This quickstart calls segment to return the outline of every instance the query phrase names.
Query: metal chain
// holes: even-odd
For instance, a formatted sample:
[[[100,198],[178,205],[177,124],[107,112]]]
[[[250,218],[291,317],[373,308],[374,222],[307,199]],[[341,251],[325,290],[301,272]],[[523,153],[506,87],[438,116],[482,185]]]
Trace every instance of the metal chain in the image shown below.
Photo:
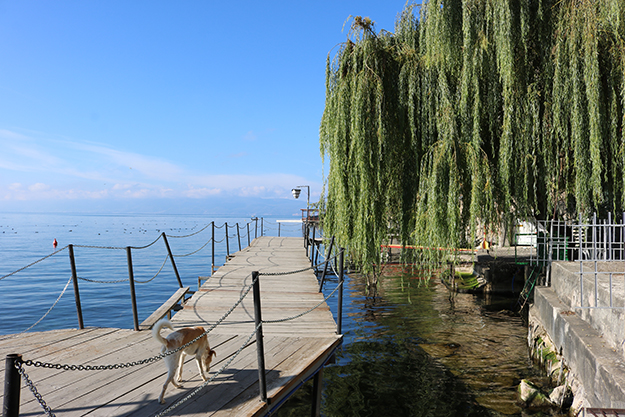
[[[306,311],[301,313],[294,316],[273,320],[264,320],[261,322],[270,324],[273,323],[279,323],[288,321],[296,319],[308,314],[313,311],[319,307],[329,299],[343,284],[341,281],[337,286],[331,293],[315,306]]]
[[[129,281],[129,278],[117,280],[108,280],[110,281],[104,280],[96,280],[80,277],[78,277],[78,279],[89,282],[96,283],[109,284],[125,282]]]
[[[190,253],[181,255],[174,255],[174,257],[184,257],[192,255],[198,252],[203,249],[211,242],[212,238],[211,238],[202,246],[198,249]]]
[[[298,270],[283,272],[259,272],[259,276],[281,276],[299,273],[314,269],[317,265],[313,266]]]
[[[138,280],[135,279],[135,282],[141,284],[149,283],[150,282],[156,278],[162,271],[166,263],[169,258],[169,255],[166,255],[165,259],[163,263],[158,271],[153,277],[149,279],[144,281]]]
[[[20,374],[31,391],[43,409],[46,414],[51,417],[55,417],[55,415],[45,401],[21,365],[21,361],[16,361],[15,366],[19,374]]]
[[[192,392],[184,398],[171,405],[171,406],[157,414],[153,417],[161,417],[167,414],[194,396],[205,387],[210,383],[226,369],[242,351],[246,347],[247,347],[253,336],[257,333],[259,328],[260,328],[261,324],[259,323],[254,330],[247,339],[241,346],[238,350],[212,377],[199,386]]]
[[[198,231],[190,234],[188,235],[177,236],[173,235],[167,235],[167,237],[176,238],[184,238],[191,237],[200,233],[209,227],[213,223],[210,223]]]
[[[68,248],[70,246],[68,245],[54,252],[49,255],[37,260],[32,263],[21,268],[15,271],[1,277],[0,276],[0,280],[2,280],[13,275],[22,271],[46,259],[51,257],[60,252]]]
[[[98,249],[117,250],[126,250],[126,247],[103,246],[90,245],[74,245],[74,247],[83,248]]]
[[[253,282],[247,288],[236,303],[215,323],[209,327],[206,331],[193,340],[175,350],[167,351],[158,355],[142,360],[132,362],[109,365],[79,365],[57,364],[47,363],[38,361],[26,360],[22,362],[26,365],[30,366],[57,369],[68,371],[85,371],[104,370],[121,369],[146,364],[151,363],[178,352],[188,347],[196,342],[205,335],[209,333],[226,319],[243,300],[253,287]]]
[[[144,249],[148,248],[156,243],[160,239],[161,239],[163,235],[161,234],[152,242],[147,245],[140,247],[132,247],[131,245],[131,249],[138,249],[136,250]]]
[[[163,358],[164,357],[174,353],[174,351],[169,351],[150,358],[132,362],[109,365],[78,365],[56,364],[42,362],[38,361],[26,360],[23,361],[24,365],[29,366],[69,371],[98,371],[105,370],[122,369],[154,362]]]
[[[4,340],[12,338],[18,335],[26,332],[30,330],[40,323],[52,310],[57,304],[61,298],[64,294],[68,287],[70,282],[73,281],[71,277],[66,284],[64,288],[61,293],[57,299],[44,315],[36,322],[32,325],[26,329],[18,333],[8,336],[10,337],[0,338],[0,340]]]

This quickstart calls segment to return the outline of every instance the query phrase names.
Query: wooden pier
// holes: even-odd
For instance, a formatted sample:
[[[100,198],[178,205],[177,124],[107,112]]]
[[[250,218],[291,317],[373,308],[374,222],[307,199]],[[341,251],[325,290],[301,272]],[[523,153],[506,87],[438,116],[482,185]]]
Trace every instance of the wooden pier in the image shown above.
[[[252,290],[243,300],[208,336],[211,347],[217,352],[209,374],[209,379],[232,359],[230,363],[211,383],[165,415],[206,416],[258,416],[267,414],[276,408],[303,382],[317,373],[341,344],[342,336],[336,333],[336,324],[322,294],[318,292],[318,282],[307,257],[301,238],[273,237],[259,237],[247,248],[237,253],[211,277],[199,289],[171,319],[175,328],[200,325],[208,328],[220,319],[241,297],[252,282],[252,270],[264,273],[279,273],[297,270],[304,271],[287,275],[260,275],[267,402],[260,400],[257,348],[253,334],[255,328]],[[165,379],[166,369],[163,361],[106,370],[68,370],[23,365],[24,369],[53,413],[58,416],[156,416],[203,384],[193,359],[188,356],[183,375],[184,389],[177,389],[170,384],[165,395],[166,405],[158,404],[157,397]],[[9,354],[22,354],[22,359],[54,364],[91,366],[125,364],[141,361],[159,354],[162,346],[151,337],[151,332],[111,328],[88,328],[83,330],[72,329],[20,334],[7,338],[0,336],[0,353],[4,358]],[[41,414],[42,406],[22,382],[20,406],[20,416]],[[313,311],[291,320],[281,321],[304,313],[318,305]],[[5,373],[3,360],[1,374]]]

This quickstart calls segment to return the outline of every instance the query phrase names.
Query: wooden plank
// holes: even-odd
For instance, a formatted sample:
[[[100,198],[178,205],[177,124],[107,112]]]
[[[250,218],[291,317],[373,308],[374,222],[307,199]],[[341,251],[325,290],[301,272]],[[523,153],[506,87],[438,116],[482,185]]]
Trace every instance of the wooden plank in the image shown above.
[[[93,379],[87,384],[83,382],[83,385],[91,385],[91,389],[85,393],[76,391],[72,392],[72,400],[63,404],[63,409],[70,410],[76,408],[74,404],[86,402],[97,405],[91,415],[101,415],[105,416],[125,414],[136,407],[142,408],[152,403],[159,407],[157,399],[166,377],[167,369],[163,362],[159,361],[122,374],[112,375],[117,378],[114,385],[105,378]],[[187,357],[185,363],[184,370],[189,371],[193,376],[186,382],[185,386],[197,386],[201,382],[193,357]],[[232,337],[215,343],[214,348],[220,351],[227,352],[224,347],[232,343]],[[177,390],[172,385],[168,388],[166,396],[170,395]],[[185,372],[185,377],[189,378],[189,372]],[[67,415],[73,415],[71,411],[67,411]]]
[[[164,303],[139,325],[139,330],[150,330],[157,322],[168,314],[181,299],[183,299],[187,292],[189,291],[190,287],[181,287]]]
[[[291,275],[261,275],[261,300],[264,320],[280,320],[306,312],[321,303],[319,307],[296,319],[263,324],[268,387],[268,394],[278,402],[322,364],[329,353],[343,340],[335,332],[336,326],[331,312],[318,290],[318,282],[312,270],[308,269]],[[102,371],[67,371],[56,369],[26,367],[27,371],[44,398],[58,416],[154,415],[165,408],[156,401],[165,378],[166,370],[162,360],[153,363]],[[277,272],[304,269],[310,264],[305,255],[301,239],[262,237],[255,240],[252,246],[238,252],[203,285],[171,319],[175,328],[201,325],[207,328],[221,318],[240,297],[251,283],[251,271]],[[151,333],[119,329],[93,329],[33,333],[0,340],[0,353],[28,353],[26,359],[41,360],[52,363],[85,364],[116,364],[136,361],[157,355],[161,345],[151,339]],[[255,415],[269,410],[258,398],[257,349],[252,341],[231,364],[227,369],[197,395],[173,411],[170,415]],[[218,354],[212,365],[210,376],[222,367],[254,330],[253,299],[251,292],[218,327],[209,332],[209,341]],[[193,358],[187,357],[183,377],[186,381],[184,389],[167,388],[167,406],[180,399],[202,384]],[[39,405],[29,393],[23,392],[21,413],[26,415],[40,412]],[[178,301],[170,298],[168,304],[173,305]],[[155,322],[166,314],[161,312]]]
[[[233,394],[246,388],[258,380],[256,347],[254,343],[245,348],[233,362],[228,370],[220,375],[200,392],[174,410],[173,415],[186,415],[191,410],[198,408],[202,410],[203,415],[210,414],[211,410],[218,410],[231,399]],[[196,383],[189,389],[185,383],[185,389],[180,390],[173,388],[167,391],[166,398],[167,404],[161,405],[155,401],[146,405],[147,409],[135,409],[133,415],[142,416],[147,411],[154,414],[184,398],[192,392],[195,388],[203,383],[198,377]],[[230,354],[234,354],[247,338],[247,336],[240,336],[234,345],[234,349]],[[229,359],[230,355],[211,368],[217,371]],[[273,347],[278,349],[281,347]]]

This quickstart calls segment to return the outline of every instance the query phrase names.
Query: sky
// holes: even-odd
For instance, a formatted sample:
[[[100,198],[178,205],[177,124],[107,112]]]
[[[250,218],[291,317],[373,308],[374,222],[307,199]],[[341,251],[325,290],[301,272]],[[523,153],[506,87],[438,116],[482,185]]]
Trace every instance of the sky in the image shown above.
[[[123,212],[211,214],[272,214],[295,213],[305,206],[309,189],[311,203],[319,201],[325,171],[320,154],[318,130],[325,103],[325,68],[328,54],[334,54],[347,38],[350,16],[367,16],[375,21],[375,29],[393,31],[396,18],[405,6],[405,0],[365,1],[259,1],[219,2],[207,0],[166,1],[104,0],[48,1],[0,0],[0,211],[118,213]],[[298,201],[291,196],[291,189],[306,184]]]

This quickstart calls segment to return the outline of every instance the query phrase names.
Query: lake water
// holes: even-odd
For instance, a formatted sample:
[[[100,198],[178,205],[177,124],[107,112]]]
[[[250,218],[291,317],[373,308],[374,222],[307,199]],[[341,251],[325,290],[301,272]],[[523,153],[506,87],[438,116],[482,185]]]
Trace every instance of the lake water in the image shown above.
[[[377,293],[366,293],[364,278],[352,274],[346,283],[343,329],[345,336],[344,348],[337,356],[337,363],[325,368],[322,413],[330,416],[528,416],[518,400],[517,387],[523,377],[544,384],[548,382],[531,363],[527,346],[527,329],[522,319],[512,312],[517,299],[501,297],[487,297],[468,294],[452,294],[435,278],[428,282],[413,276],[384,277]],[[309,408],[311,384],[288,403],[279,416],[304,416]]]
[[[176,215],[106,215],[30,214],[0,213],[0,278],[57,251],[59,252],[18,273],[0,280],[0,301],[3,306],[3,318],[0,322],[0,335],[21,332],[37,322],[50,308],[62,292],[71,277],[69,250],[63,248],[70,244],[76,245],[74,250],[79,286],[84,326],[133,328],[126,246],[142,247],[158,240],[146,249],[131,249],[138,309],[139,322],[143,321],[179,288],[173,267],[167,259],[167,250],[161,234],[166,233],[183,285],[196,289],[198,276],[210,276],[212,262],[211,223],[215,223],[215,265],[220,266],[224,263],[227,252],[233,253],[239,249],[239,237],[243,248],[249,240],[261,235],[261,223],[265,234],[278,236],[277,217],[254,221],[249,218],[217,218],[206,216]],[[32,331],[78,327],[78,322],[72,284],[70,284],[58,303]],[[281,236],[301,236],[301,224],[286,223],[280,226]],[[225,239],[225,226],[227,222],[229,239]],[[55,250],[52,243],[56,239],[58,245]],[[153,279],[162,266],[162,271]]]
[[[344,342],[335,364],[325,368],[322,414],[329,416],[521,416],[525,412],[517,402],[516,388],[521,378],[538,376],[529,359],[526,328],[521,319],[510,312],[516,300],[460,294],[453,296],[435,280],[428,282],[412,276],[384,277],[376,293],[365,291],[365,280],[357,275],[346,277],[343,324]],[[75,247],[77,275],[84,279],[100,281],[126,280],[129,276],[125,246],[142,247],[156,240],[162,232],[166,233],[184,285],[197,289],[197,277],[210,275],[212,221],[216,226],[215,264],[223,265],[227,251],[224,224],[242,226],[238,237],[236,229],[229,227],[230,253],[237,251],[239,237],[246,247],[248,218],[212,218],[208,216],[128,215],[0,214],[0,278],[53,253],[52,240],[58,240],[57,250],[71,244],[97,247]],[[16,333],[26,329],[42,317],[58,298],[71,276],[68,249],[64,250],[14,275],[0,280],[0,297],[3,307],[0,334]],[[163,303],[179,286],[170,263],[154,278],[167,256],[164,241],[160,239],[147,249],[132,249],[132,255],[140,322]],[[133,328],[129,283],[100,283],[79,280],[80,292],[85,325]],[[33,331],[77,327],[76,307],[71,283],[58,303]],[[309,416],[311,384],[307,383],[278,411],[281,416]],[[264,235],[278,236],[277,218],[264,218],[263,224]],[[301,236],[301,225],[282,224],[281,236]],[[250,238],[260,234],[261,220],[250,223]],[[324,290],[328,294],[336,285],[336,277],[330,276]],[[328,301],[336,318],[336,297]]]

